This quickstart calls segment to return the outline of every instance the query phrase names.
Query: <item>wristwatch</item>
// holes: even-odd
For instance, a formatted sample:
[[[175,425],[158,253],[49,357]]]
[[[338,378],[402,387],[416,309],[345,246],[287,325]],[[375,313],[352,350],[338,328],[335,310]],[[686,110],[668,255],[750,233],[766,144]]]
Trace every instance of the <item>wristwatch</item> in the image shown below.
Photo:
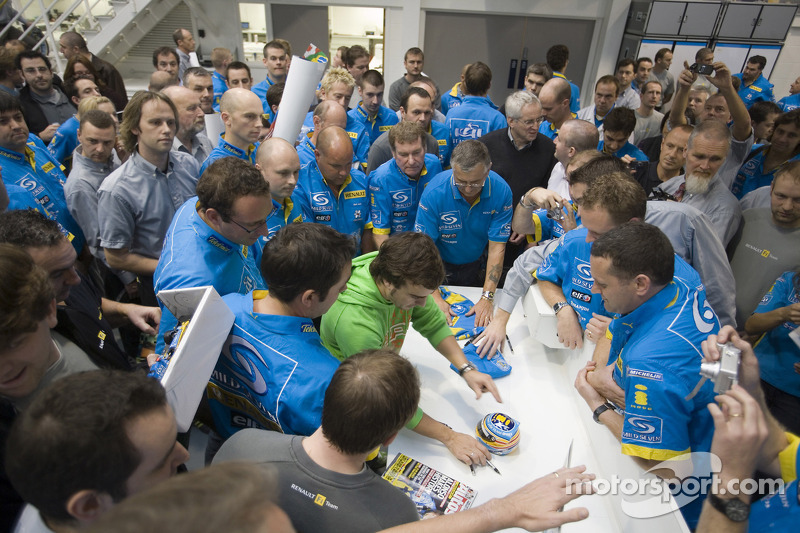
[[[519,203],[522,207],[529,209],[536,207],[536,205],[534,204],[529,204],[525,202],[526,196],[527,196],[527,192],[521,196]]]
[[[554,314],[556,314],[557,315],[560,310],[570,305],[569,303],[565,301],[561,301],[553,305]]]
[[[481,294],[481,298],[483,298],[489,300],[490,302],[493,301],[494,297],[494,292],[492,291],[483,291]]]
[[[614,406],[607,402],[598,407],[598,408],[594,410],[593,415],[593,420],[598,424],[603,424],[599,419],[600,415],[609,410],[615,410]]]
[[[463,377],[465,373],[466,373],[472,370],[475,370],[475,367],[469,362],[467,362],[462,365],[458,370],[458,372],[459,376]]]
[[[713,493],[708,495],[708,501],[716,510],[722,513],[730,520],[734,522],[743,522],[748,519],[750,510],[750,505],[737,498],[727,499],[723,499]]]

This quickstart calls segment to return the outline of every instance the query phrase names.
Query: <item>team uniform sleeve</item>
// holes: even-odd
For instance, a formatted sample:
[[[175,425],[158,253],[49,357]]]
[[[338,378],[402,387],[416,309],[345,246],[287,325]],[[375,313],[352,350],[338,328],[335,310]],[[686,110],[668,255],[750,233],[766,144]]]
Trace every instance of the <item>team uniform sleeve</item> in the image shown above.
[[[374,171],[370,177],[369,185],[370,199],[370,211],[373,230],[373,233],[383,235],[389,235],[391,231],[391,199],[389,193],[382,186],[381,180],[377,177]]]
[[[780,276],[771,287],[767,293],[763,296],[754,313],[765,313],[788,305],[788,299],[793,289],[791,278],[793,274],[791,271]]]
[[[683,399],[691,392],[680,382],[672,377],[670,372],[647,361],[638,360],[634,369],[648,373],[648,378],[632,376],[629,368],[625,381],[625,394],[626,404],[622,434],[622,452],[627,455],[639,457],[648,460],[664,461],[691,451],[689,428],[691,421],[690,403]]]
[[[435,208],[431,201],[432,196],[427,189],[422,195],[419,202],[414,230],[420,233],[425,233],[431,237],[434,241],[438,241],[439,235],[437,220],[437,214]]]
[[[539,280],[548,281],[560,286],[566,276],[566,268],[569,258],[563,240],[544,260],[539,268],[535,271],[534,276]]]
[[[299,180],[292,196],[292,201],[298,205],[304,221],[314,222],[313,213],[311,209],[309,193],[305,189],[304,185]]]
[[[489,241],[506,243],[510,237],[511,229],[511,223],[513,212],[513,203],[510,188],[506,187],[502,197],[502,204],[497,206],[497,211],[492,217],[489,227],[488,237]]]

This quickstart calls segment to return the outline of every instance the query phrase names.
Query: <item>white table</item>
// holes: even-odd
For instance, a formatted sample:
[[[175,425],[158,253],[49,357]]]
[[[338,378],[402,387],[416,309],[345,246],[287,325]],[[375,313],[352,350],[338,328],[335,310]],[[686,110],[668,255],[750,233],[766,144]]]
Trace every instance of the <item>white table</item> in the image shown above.
[[[509,376],[496,380],[504,403],[497,403],[491,395],[485,394],[478,400],[460,377],[450,369],[448,362],[416,331],[409,331],[401,353],[415,364],[420,374],[422,386],[421,406],[427,414],[461,432],[474,435],[476,424],[486,414],[498,411],[509,415],[521,423],[520,445],[510,455],[493,457],[492,461],[501,472],[502,476],[487,468],[477,468],[473,477],[468,467],[454,458],[443,445],[407,430],[402,430],[389,449],[389,461],[397,452],[402,452],[465,483],[478,491],[475,506],[506,494],[534,479],[550,473],[563,466],[570,442],[574,439],[571,465],[586,464],[589,471],[608,479],[616,472],[620,477],[648,478],[631,459],[622,455],[619,443],[606,428],[594,423],[588,407],[573,387],[574,377],[589,356],[573,351],[546,348],[531,337],[519,302],[510,319],[507,330],[515,351],[511,353],[506,343],[504,356],[513,369]],[[621,511],[621,496],[595,495],[572,501],[567,507],[585,506],[591,515],[584,521],[563,526],[563,532],[617,532],[622,531],[654,533],[689,532],[679,512],[648,519],[632,519]],[[452,289],[475,301],[481,296],[478,288],[456,287]]]

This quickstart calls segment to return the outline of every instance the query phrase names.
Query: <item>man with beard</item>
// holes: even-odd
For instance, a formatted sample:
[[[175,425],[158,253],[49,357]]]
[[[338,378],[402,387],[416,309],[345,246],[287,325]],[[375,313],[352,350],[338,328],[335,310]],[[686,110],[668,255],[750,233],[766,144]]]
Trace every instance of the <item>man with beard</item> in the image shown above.
[[[726,159],[731,140],[731,133],[724,123],[714,120],[706,120],[697,126],[689,137],[687,147],[684,151],[686,162],[685,174],[673,177],[658,187],[662,190],[674,196],[676,200],[693,206],[705,214],[714,226],[723,245],[727,245],[737,230],[741,219],[741,209],[736,198],[718,176],[718,172]]]
[[[741,80],[741,84],[738,93],[740,97],[745,103],[748,109],[755,103],[759,101],[774,101],[773,86],[762,74],[763,70],[766,65],[766,57],[759,55],[754,55],[749,58],[742,72],[733,76]]]

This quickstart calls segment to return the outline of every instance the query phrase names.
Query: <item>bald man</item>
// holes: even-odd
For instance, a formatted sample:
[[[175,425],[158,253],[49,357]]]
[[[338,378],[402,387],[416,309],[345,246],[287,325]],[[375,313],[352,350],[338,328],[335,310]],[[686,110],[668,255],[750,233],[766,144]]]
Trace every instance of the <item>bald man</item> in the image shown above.
[[[297,152],[300,159],[301,165],[305,165],[315,159],[315,148],[319,134],[325,127],[332,126],[337,126],[341,128],[346,128],[348,117],[347,113],[343,106],[337,102],[332,100],[325,100],[318,105],[313,112],[312,116],[313,124],[313,129],[305,135],[300,143],[297,147]]]
[[[560,129],[564,122],[570,119],[575,118],[576,114],[571,112],[570,107],[571,87],[569,82],[563,78],[555,77],[546,82],[540,91],[539,98],[542,108],[542,113],[545,120],[539,125],[539,133],[555,141]]]
[[[207,159],[213,150],[213,146],[210,140],[203,132],[205,125],[204,113],[200,104],[200,95],[185,87],[179,86],[171,86],[164,89],[162,93],[169,97],[175,105],[178,111],[178,128],[173,143],[173,150],[190,154],[201,164]]]
[[[373,250],[374,246],[371,235],[372,226],[370,217],[366,175],[358,169],[351,169],[352,153],[352,145],[348,132],[337,126],[329,126],[319,133],[315,150],[315,160],[301,168],[297,188],[296,199],[301,205],[304,216],[310,221],[327,225],[342,233],[350,235],[356,240],[357,246],[356,254]]]
[[[258,139],[261,133],[261,124],[262,106],[260,98],[248,89],[234,88],[225,92],[220,100],[221,118],[225,126],[225,132],[221,134],[218,146],[213,150],[203,164],[201,170],[201,175],[212,162],[219,158],[233,156],[248,161],[252,164],[256,164],[256,151],[258,147]]]
[[[271,239],[280,228],[292,223],[307,222],[300,204],[294,196],[301,167],[301,163],[296,150],[291,144],[281,138],[273,137],[262,142],[257,151],[256,162],[255,166],[269,185],[273,203],[273,212],[267,222],[268,226],[268,235],[258,240],[261,246]]]

